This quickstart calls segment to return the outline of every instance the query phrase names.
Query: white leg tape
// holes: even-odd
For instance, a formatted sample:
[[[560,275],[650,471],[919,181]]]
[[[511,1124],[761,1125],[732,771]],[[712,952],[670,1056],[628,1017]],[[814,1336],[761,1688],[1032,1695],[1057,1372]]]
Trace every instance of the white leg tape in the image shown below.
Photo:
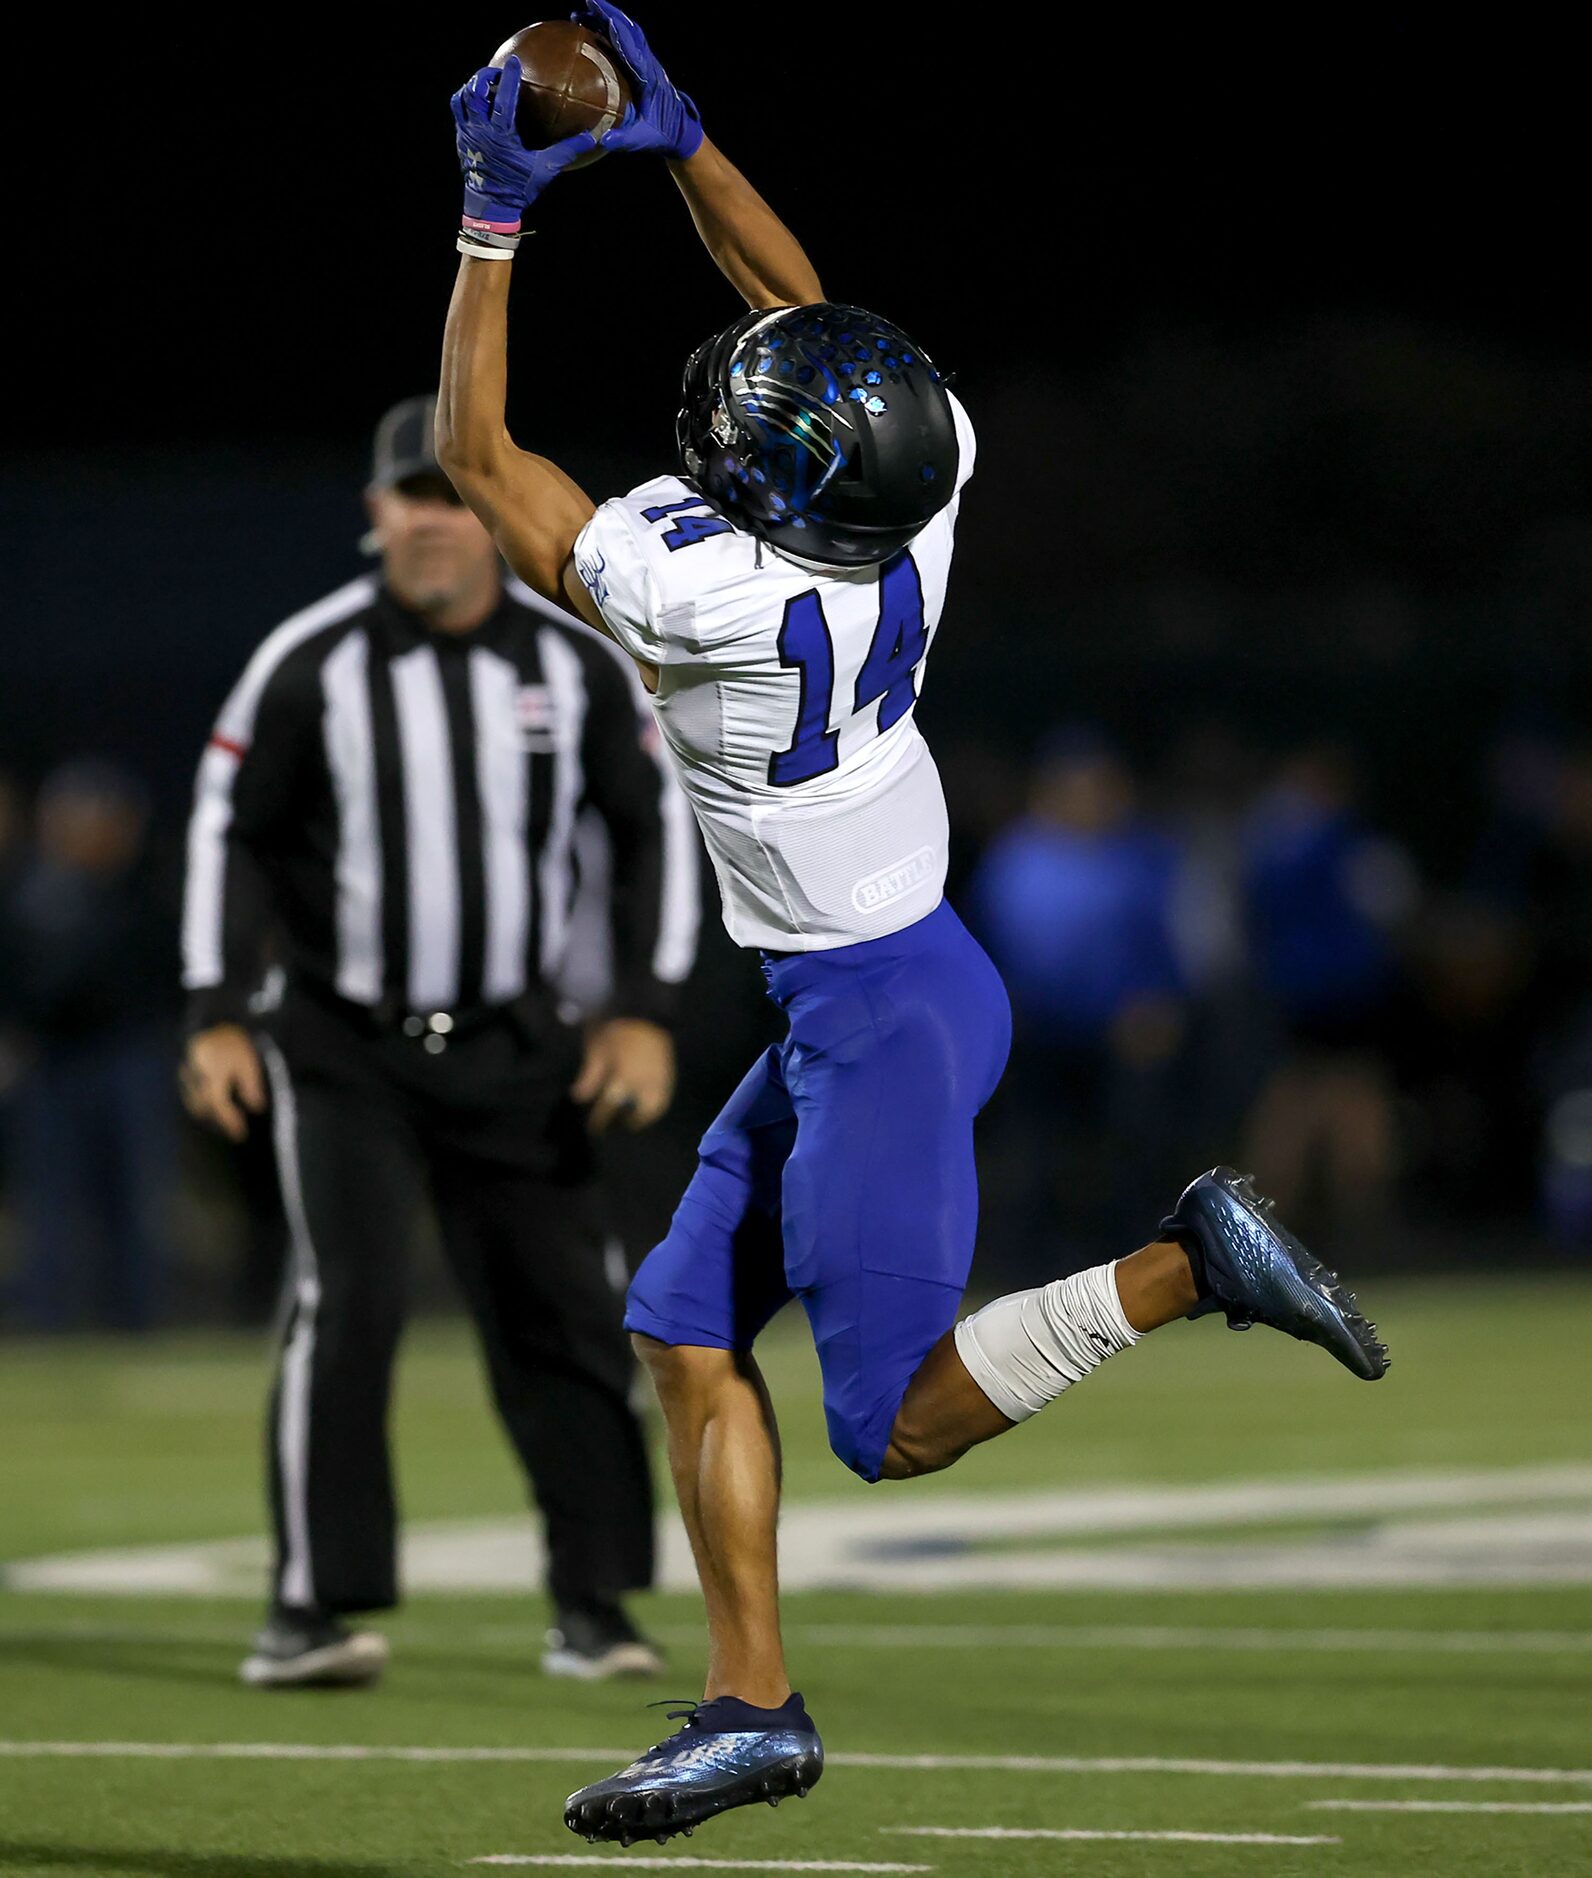
[[[1111,1355],[1136,1343],[1140,1336],[1127,1321],[1116,1290],[1114,1261],[1036,1289],[1004,1296],[955,1326],[958,1355],[976,1383],[1008,1421],[1024,1422]]]

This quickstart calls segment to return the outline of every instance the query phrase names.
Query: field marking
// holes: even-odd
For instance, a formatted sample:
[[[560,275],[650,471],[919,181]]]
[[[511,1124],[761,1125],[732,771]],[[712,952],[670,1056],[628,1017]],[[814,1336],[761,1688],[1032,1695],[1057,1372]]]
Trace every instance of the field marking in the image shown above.
[[[510,1764],[630,1762],[636,1749],[556,1747],[440,1747],[297,1743],[65,1742],[0,1740],[0,1759],[57,1758],[111,1759],[396,1762],[411,1764]]]
[[[1472,1814],[1582,1815],[1592,1814],[1592,1802],[1524,1802],[1413,1800],[1377,1800],[1331,1799],[1303,1803],[1310,1809],[1362,1812],[1397,1812]]]
[[[1592,1769],[1465,1767],[1444,1765],[1229,1761],[1157,1757],[1070,1757],[931,1755],[902,1756],[836,1753],[825,1757],[832,1764],[903,1770],[954,1770],[1092,1774],[1109,1773],[1184,1773],[1210,1777],[1273,1778],[1348,1778],[1466,1783],[1499,1781],[1541,1784],[1592,1784]]]
[[[847,1862],[841,1861],[763,1861],[675,1856],[667,1857],[622,1855],[617,1857],[565,1853],[542,1855],[503,1854],[489,1855],[468,1860],[470,1865],[598,1868],[706,1869],[739,1871],[916,1874],[932,1872],[935,1867],[921,1864]]]
[[[1206,1777],[1393,1780],[1456,1783],[1504,1783],[1592,1785],[1592,1769],[1290,1761],[1238,1761],[1167,1757],[1064,1757],[955,1754],[881,1754],[837,1752],[825,1757],[829,1765],[898,1771],[976,1771],[1097,1774],[1108,1773],[1184,1773]],[[0,1740],[0,1758],[391,1761],[417,1764],[623,1762],[633,1758],[634,1747],[439,1747],[308,1743],[211,1743]]]
[[[795,1502],[781,1520],[781,1579],[786,1588],[885,1590],[894,1594],[964,1589],[1072,1588],[1120,1591],[1486,1584],[1592,1584],[1592,1465],[1568,1463],[1480,1469],[1399,1469],[1351,1475],[1270,1478],[1167,1485]],[[11,1561],[0,1567],[0,1583],[17,1590],[113,1594],[255,1595],[269,1560],[259,1536],[189,1544],[110,1549]],[[412,1525],[403,1535],[402,1574],[409,1591],[520,1592],[546,1575],[541,1541],[529,1516]],[[659,1583],[664,1590],[696,1588],[689,1543],[676,1515],[659,1521]],[[1242,1538],[1238,1529],[1280,1521],[1302,1522],[1297,1536]],[[1234,1529],[1230,1541],[1206,1543],[1176,1537],[1201,1530]],[[1321,1524],[1344,1519],[1368,1522],[1364,1530],[1320,1530]]]
[[[1539,1653],[1554,1654],[1592,1652],[1592,1631],[1429,1631],[1398,1629],[1167,1626],[1161,1625],[840,1624],[787,1622],[783,1627],[787,1642],[849,1648],[974,1648],[1189,1649],[1330,1652],[1383,1651],[1501,1654]],[[658,1626],[653,1632],[661,1641],[679,1643],[703,1640],[702,1626]]]
[[[881,1833],[954,1839],[999,1840],[1112,1841],[1149,1841],[1232,1845],[1280,1846],[1341,1845],[1341,1837],[1330,1835],[1289,1835],[1265,1833],[1226,1833],[1192,1830],[1025,1829],[997,1827],[969,1828],[924,1827],[880,1828]]]
[[[815,1647],[901,1649],[969,1649],[1198,1650],[1325,1653],[1388,1652],[1447,1654],[1559,1655],[1592,1653],[1592,1631],[1513,1631],[1067,1624],[858,1624],[786,1622],[785,1641]],[[0,1645],[34,1641],[162,1647],[242,1647],[240,1627],[167,1628],[67,1623],[0,1624]],[[541,1636],[538,1624],[424,1624],[401,1619],[393,1634],[396,1649],[521,1642]],[[703,1624],[650,1625],[648,1633],[661,1643],[686,1647],[706,1644]]]

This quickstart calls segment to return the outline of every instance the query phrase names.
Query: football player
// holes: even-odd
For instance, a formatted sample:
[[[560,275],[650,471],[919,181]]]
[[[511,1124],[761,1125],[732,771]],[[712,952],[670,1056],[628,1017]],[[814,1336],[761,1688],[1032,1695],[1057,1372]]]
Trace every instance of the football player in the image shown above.
[[[437,418],[439,459],[519,576],[612,637],[635,659],[714,862],[730,936],[755,951],[789,1032],[749,1073],[702,1141],[698,1167],[667,1232],[630,1287],[626,1320],[662,1401],[675,1486],[704,1592],[711,1637],[706,1690],[676,1732],[619,1773],[569,1797],[565,1822],[592,1840],[666,1839],[734,1806],[806,1792],[822,1772],[821,1740],[782,1659],[776,1590],[777,1431],[752,1347],[765,1322],[793,1295],[806,1310],[820,1357],[828,1431],[836,1454],[867,1481],[928,1474],[1029,1418],[1113,1354],[1170,1320],[1215,1311],[1320,1344],[1359,1377],[1380,1377],[1387,1354],[1350,1296],[1230,1169],[1197,1178],[1147,1245],[1116,1261],[1001,1300],[957,1322],[976,1232],[973,1120],[1001,1077],[1009,1041],[1009,1007],[996,971],[943,898],[947,824],[940,782],[914,713],[946,589],[959,500],[975,464],[973,427],[920,345],[886,318],[829,300],[798,241],[704,133],[695,105],[670,82],[637,26],[607,0],[590,0],[575,17],[607,36],[628,67],[638,98],[603,146],[664,159],[707,249],[748,307],[686,363],[675,469],[599,507],[553,463],[517,448],[504,427],[506,311],[523,213],[594,138],[528,151],[515,133],[519,61],[479,71],[453,100],[465,186],[460,270],[448,319]]]

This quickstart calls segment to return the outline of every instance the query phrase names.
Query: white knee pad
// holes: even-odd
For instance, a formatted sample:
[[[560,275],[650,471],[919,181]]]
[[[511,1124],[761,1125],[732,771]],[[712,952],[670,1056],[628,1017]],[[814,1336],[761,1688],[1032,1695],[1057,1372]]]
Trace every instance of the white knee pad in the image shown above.
[[[1032,1290],[1004,1296],[955,1325],[957,1354],[977,1384],[1008,1421],[1023,1422],[1113,1354],[1138,1342],[1139,1335],[1126,1320],[1116,1288],[1115,1261]]]

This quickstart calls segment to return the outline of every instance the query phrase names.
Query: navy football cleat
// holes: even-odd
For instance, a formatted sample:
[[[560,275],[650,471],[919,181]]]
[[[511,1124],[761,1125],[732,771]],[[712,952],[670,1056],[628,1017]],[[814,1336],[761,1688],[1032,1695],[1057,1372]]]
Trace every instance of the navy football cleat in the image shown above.
[[[1190,1317],[1223,1311],[1231,1328],[1243,1330],[1258,1322],[1324,1348],[1354,1374],[1368,1381],[1381,1378],[1389,1366],[1389,1355],[1351,1293],[1334,1273],[1323,1265],[1274,1217],[1274,1203],[1258,1194],[1250,1180],[1223,1166],[1200,1176],[1184,1191],[1173,1214],[1162,1224],[1162,1232],[1192,1250],[1203,1298]]]
[[[618,1773],[571,1794],[565,1803],[565,1826],[592,1841],[617,1841],[622,1847],[647,1837],[661,1844],[732,1808],[761,1801],[774,1805],[788,1795],[804,1796],[822,1775],[823,1745],[798,1693],[777,1710],[758,1709],[731,1696],[669,1710],[670,1719],[684,1718],[684,1726]]]

